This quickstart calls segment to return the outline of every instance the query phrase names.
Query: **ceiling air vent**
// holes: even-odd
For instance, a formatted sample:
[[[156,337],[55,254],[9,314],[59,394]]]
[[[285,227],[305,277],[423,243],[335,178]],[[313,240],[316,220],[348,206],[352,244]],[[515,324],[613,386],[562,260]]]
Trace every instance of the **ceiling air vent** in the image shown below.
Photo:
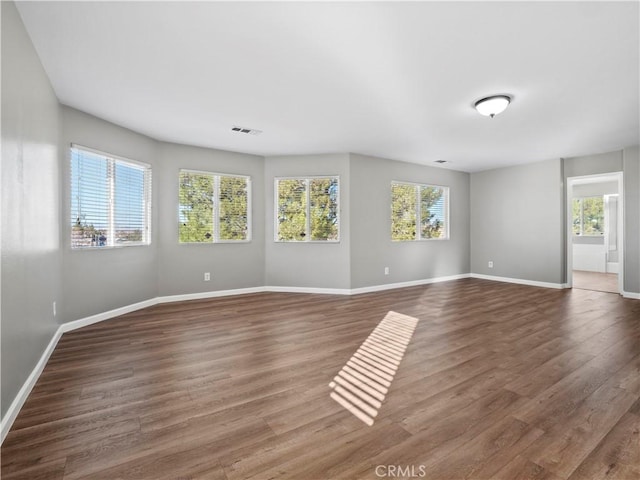
[[[259,130],[246,128],[244,127],[237,126],[233,126],[231,130],[235,132],[253,135],[259,135],[264,132]]]
[[[440,160],[435,160],[434,163],[436,163],[443,164],[448,162],[446,160],[438,159]]]

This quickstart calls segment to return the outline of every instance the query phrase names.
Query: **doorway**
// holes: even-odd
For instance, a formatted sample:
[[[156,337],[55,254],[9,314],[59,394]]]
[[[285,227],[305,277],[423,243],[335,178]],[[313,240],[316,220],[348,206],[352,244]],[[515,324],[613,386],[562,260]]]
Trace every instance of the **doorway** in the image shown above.
[[[614,293],[623,293],[623,273],[623,175],[621,171],[616,173],[567,178],[567,285],[573,288]]]

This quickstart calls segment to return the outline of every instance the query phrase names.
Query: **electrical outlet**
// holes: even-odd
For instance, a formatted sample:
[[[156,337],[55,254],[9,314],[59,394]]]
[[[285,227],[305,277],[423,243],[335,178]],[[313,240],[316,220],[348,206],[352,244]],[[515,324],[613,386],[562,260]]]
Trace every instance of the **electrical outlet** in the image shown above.
[[[53,316],[56,317],[57,313],[56,305],[56,301],[53,301],[52,306]]]
[[[389,267],[385,267],[384,270],[384,275],[389,275]]]
[[[493,261],[489,261],[488,264],[488,268],[493,268],[494,264],[493,266]]]
[[[205,272],[204,275],[204,281],[210,281],[211,277],[210,272]]]

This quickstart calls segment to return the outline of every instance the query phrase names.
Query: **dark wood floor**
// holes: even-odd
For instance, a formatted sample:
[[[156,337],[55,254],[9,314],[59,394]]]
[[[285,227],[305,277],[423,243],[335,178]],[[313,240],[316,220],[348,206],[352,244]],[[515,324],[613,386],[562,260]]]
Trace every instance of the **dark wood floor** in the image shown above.
[[[322,479],[391,478],[395,476],[435,479],[639,479],[640,471],[640,302],[612,294],[581,290],[554,290],[473,279],[349,297],[271,293],[160,305],[65,334],[2,446],[2,479],[268,479],[275,478]],[[365,424],[331,398],[329,383],[389,311],[420,319],[372,427]]]

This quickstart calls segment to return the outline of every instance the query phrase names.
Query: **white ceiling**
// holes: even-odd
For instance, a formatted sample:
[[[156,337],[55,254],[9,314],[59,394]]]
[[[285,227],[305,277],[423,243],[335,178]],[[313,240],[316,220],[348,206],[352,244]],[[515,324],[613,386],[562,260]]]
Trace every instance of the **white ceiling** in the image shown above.
[[[539,160],[604,152],[639,143],[639,2],[371,2],[344,3],[146,2],[18,2],[18,8],[60,102],[161,140],[266,155],[354,152],[432,165],[437,158],[451,161],[444,167],[472,171]],[[511,107],[494,119],[481,116],[472,108],[475,99],[497,93],[513,96]],[[230,131],[233,124],[264,131],[259,137]]]

